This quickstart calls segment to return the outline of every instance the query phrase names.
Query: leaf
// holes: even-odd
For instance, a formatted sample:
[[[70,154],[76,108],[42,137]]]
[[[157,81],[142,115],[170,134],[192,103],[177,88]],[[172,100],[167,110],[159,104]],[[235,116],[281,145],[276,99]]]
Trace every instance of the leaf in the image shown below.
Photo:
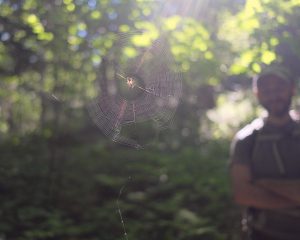
[[[179,23],[181,19],[181,17],[177,15],[170,17],[164,20],[163,23],[164,26],[166,30],[175,30]]]
[[[96,19],[96,20],[100,19],[102,15],[100,11],[92,11],[91,16],[92,19]]]
[[[237,75],[243,73],[247,71],[247,67],[244,66],[238,63],[234,63],[236,64],[232,64],[229,70],[230,73],[234,75]]]
[[[151,42],[151,37],[150,39],[149,35],[144,34],[142,35],[137,35],[132,37],[131,40],[134,45],[141,47],[145,47],[150,46]]]
[[[123,49],[125,55],[129,58],[133,58],[137,56],[137,50],[136,52],[135,48],[129,47],[125,47],[124,50]]]
[[[274,52],[266,50],[267,51],[262,52],[261,61],[266,64],[270,64],[272,62],[276,59],[276,54]]]

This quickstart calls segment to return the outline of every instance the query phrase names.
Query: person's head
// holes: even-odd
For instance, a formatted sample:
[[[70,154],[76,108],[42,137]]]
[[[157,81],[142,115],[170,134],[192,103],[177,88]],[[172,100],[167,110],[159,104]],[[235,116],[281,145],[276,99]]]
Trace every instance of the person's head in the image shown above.
[[[289,73],[284,67],[279,66],[275,67],[270,67],[264,70],[259,76],[254,79],[254,83],[253,88],[256,95],[260,104],[266,109],[269,115],[279,117],[284,116],[288,114],[293,96],[295,92],[295,86],[294,82]]]

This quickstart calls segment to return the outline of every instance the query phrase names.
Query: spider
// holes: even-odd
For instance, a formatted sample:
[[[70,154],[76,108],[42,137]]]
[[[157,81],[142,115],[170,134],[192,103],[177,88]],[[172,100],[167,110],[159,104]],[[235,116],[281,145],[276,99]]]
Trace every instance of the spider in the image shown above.
[[[126,78],[127,84],[130,88],[134,88],[135,86],[135,82],[134,78],[130,77],[128,77]]]

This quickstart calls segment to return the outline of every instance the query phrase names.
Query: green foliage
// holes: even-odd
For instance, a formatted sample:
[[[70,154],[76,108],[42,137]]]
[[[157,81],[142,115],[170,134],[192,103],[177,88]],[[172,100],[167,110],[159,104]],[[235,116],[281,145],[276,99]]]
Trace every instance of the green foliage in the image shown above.
[[[1,82],[0,95],[1,101],[0,132],[2,136],[16,133],[23,134],[38,129],[46,129],[53,132],[53,126],[60,132],[74,117],[78,117],[76,126],[81,126],[80,122],[86,121],[83,106],[98,94],[97,83],[104,80],[109,73],[109,69],[104,69],[108,62],[124,63],[137,56],[139,50],[147,47],[160,36],[166,36],[169,48],[168,50],[176,60],[178,71],[182,72],[184,92],[182,99],[182,107],[199,113],[200,121],[192,119],[186,123],[182,116],[178,117],[176,125],[179,131],[190,126],[198,129],[206,110],[210,109],[213,104],[197,107],[195,99],[203,86],[209,85],[215,88],[220,85],[224,85],[224,80],[230,75],[248,75],[260,72],[263,66],[275,61],[283,62],[290,68],[296,77],[300,75],[298,66],[300,61],[299,31],[297,31],[299,19],[299,1],[291,0],[286,2],[261,0],[239,2],[232,0],[219,0],[206,4],[193,0],[187,0],[184,7],[179,1],[173,0],[169,3],[146,1],[51,1],[41,2],[33,0],[19,1],[2,0],[0,11],[1,18],[0,67]],[[122,44],[118,44],[119,33],[129,36]],[[232,88],[236,89],[236,82],[231,82]],[[142,35],[136,34],[138,30],[144,30]],[[210,91],[209,99],[213,97],[214,91]]]
[[[39,136],[28,136],[21,139],[14,138],[9,142],[3,143],[0,148],[2,154],[1,161],[0,187],[2,197],[0,201],[0,234],[6,239],[120,239],[124,233],[119,213],[121,213],[129,239],[196,239],[200,238],[211,239],[229,239],[233,234],[230,221],[236,219],[231,203],[228,185],[227,172],[227,143],[207,144],[200,149],[185,148],[173,154],[149,151],[138,151],[127,149],[111,149],[98,143],[80,144],[77,140],[60,137],[46,138]]]
[[[294,72],[296,76],[299,76],[299,72],[294,65],[296,65],[300,58],[299,51],[299,44],[291,39],[299,39],[299,34],[294,31],[297,27],[294,22],[299,20],[299,16],[298,12],[300,5],[299,1],[289,1],[285,2],[279,1],[254,0],[252,1],[247,1],[243,10],[227,18],[224,23],[219,34],[221,38],[233,42],[232,48],[237,54],[230,69],[230,73],[234,74],[247,73],[259,73],[262,66],[268,65],[274,61],[281,62],[289,67]]]
[[[232,227],[231,220],[236,220],[236,212],[231,205],[226,167],[228,142],[222,143],[218,140],[232,136],[233,131],[255,114],[252,100],[243,100],[247,94],[236,90],[249,88],[251,80],[248,76],[260,72],[263,67],[274,61],[281,62],[290,68],[297,79],[300,75],[299,0],[250,0],[246,1],[226,0],[207,1],[191,0],[182,1],[104,0],[49,0],[45,1],[29,0],[20,1],[0,0],[0,190],[0,238],[23,240],[28,239],[119,239],[125,236],[119,213],[121,211],[129,239],[232,239],[237,226]],[[84,107],[89,100],[99,95],[99,85],[112,77],[112,62],[125,65],[162,35],[167,43],[166,53],[175,59],[177,70],[183,74],[183,95],[177,112],[169,129],[162,133],[156,147],[151,150],[137,152],[132,150],[112,147],[90,129],[88,115]],[[145,142],[156,137],[152,127],[142,123],[140,127],[135,126],[122,129],[140,137]]]
[[[184,71],[184,84],[189,89],[208,83],[214,85],[220,82],[221,74],[219,70],[219,42],[209,30],[218,31],[218,25],[210,22],[205,17],[200,22],[179,12],[173,16],[168,16],[169,5],[153,1],[51,1],[41,2],[33,0],[19,1],[2,0],[0,4],[1,26],[2,33],[0,47],[0,74],[3,81],[0,89],[1,105],[0,132],[3,137],[13,133],[24,134],[37,129],[52,131],[59,131],[65,127],[72,118],[80,116],[76,121],[81,122],[85,121],[83,106],[98,94],[96,82],[103,81],[109,73],[109,69],[105,69],[105,62],[127,62],[137,55],[137,51],[148,46],[159,36],[166,36],[170,49],[165,50],[172,52],[180,71]],[[189,1],[187,10],[192,14],[194,1]],[[220,1],[220,7],[225,8],[228,1]],[[144,35],[134,34],[138,30],[144,30]],[[129,36],[125,42],[118,34]],[[201,5],[196,4],[200,11]],[[174,6],[181,4],[174,2]],[[207,6],[213,9],[215,6]],[[121,44],[117,43],[121,38]],[[31,106],[29,101],[34,102]]]

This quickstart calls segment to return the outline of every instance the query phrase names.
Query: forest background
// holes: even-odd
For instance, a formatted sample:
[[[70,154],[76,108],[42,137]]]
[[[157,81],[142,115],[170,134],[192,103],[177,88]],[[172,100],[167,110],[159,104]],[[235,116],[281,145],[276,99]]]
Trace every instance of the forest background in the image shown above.
[[[272,62],[284,64],[298,81],[300,74],[300,0],[260,0],[148,0],[0,0],[0,230],[0,239],[27,239],[98,240],[132,239],[147,240],[239,239],[240,223],[239,208],[232,203],[228,173],[228,163],[230,142],[236,131],[255,116],[262,113],[251,93],[251,78]],[[140,150],[116,143],[101,132],[93,122],[86,107],[90,101],[101,94],[99,82],[107,81],[109,63],[121,61],[117,58],[111,59],[111,52],[122,50],[125,61],[134,58],[139,49],[148,47],[161,35],[167,36],[168,48],[182,77],[182,94],[174,116],[166,128],[153,135],[153,128],[148,124],[133,123],[127,130],[128,137],[135,137],[147,146]],[[115,44],[122,35],[129,40],[122,46]],[[134,36],[140,30],[147,32],[146,37]]]

